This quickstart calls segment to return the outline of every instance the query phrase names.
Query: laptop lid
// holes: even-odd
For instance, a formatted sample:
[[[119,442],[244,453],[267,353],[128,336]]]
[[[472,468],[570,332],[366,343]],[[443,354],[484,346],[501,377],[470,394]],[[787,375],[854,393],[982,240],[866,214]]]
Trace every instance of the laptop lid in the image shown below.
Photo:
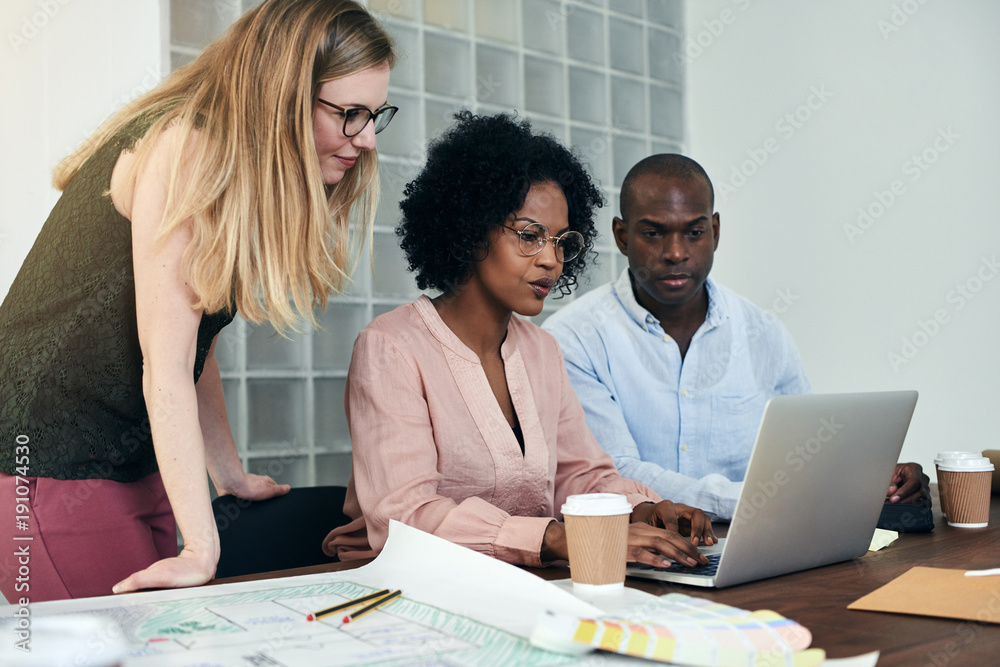
[[[777,396],[767,402],[740,495],[713,581],[700,584],[721,587],[766,578],[855,558],[867,552],[915,406],[917,391]],[[668,572],[629,568],[629,574],[691,584],[690,574],[672,578]]]

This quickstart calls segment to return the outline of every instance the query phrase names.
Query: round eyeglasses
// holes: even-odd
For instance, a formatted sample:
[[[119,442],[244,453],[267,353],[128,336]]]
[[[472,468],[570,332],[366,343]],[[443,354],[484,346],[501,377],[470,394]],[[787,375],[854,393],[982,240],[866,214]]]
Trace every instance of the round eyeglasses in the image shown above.
[[[520,230],[503,224],[504,227],[513,231],[519,236],[519,249],[524,256],[534,256],[542,250],[547,242],[551,239],[557,261],[565,263],[575,260],[584,250],[586,246],[584,237],[581,233],[574,231],[568,231],[559,236],[550,236],[546,227],[540,223],[532,222]]]
[[[360,133],[366,126],[370,120],[374,120],[374,132],[377,134],[387,127],[398,108],[387,104],[381,107],[374,112],[364,107],[345,108],[317,97],[317,101],[340,112],[344,119],[343,132],[346,137],[353,137]]]

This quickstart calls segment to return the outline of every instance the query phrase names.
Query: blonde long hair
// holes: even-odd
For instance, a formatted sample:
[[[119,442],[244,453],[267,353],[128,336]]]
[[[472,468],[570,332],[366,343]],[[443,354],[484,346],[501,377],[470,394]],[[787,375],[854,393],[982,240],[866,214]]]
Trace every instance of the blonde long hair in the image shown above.
[[[304,320],[315,324],[313,306],[325,307],[331,293],[342,291],[370,236],[378,197],[377,156],[365,150],[337,185],[324,186],[314,142],[312,112],[315,97],[322,83],[377,66],[393,66],[395,59],[390,38],[366,10],[351,0],[267,0],[241,17],[232,27],[191,63],[175,71],[161,85],[116,113],[54,170],[53,185],[62,191],[86,159],[128,124],[145,117],[153,122],[145,136],[152,137],[177,125],[181,144],[172,164],[165,214],[159,233],[161,241],[188,219],[193,220],[193,237],[183,257],[187,277],[199,300],[195,307],[211,313],[235,306],[244,318],[257,324],[267,319],[280,333]],[[131,181],[150,155],[150,141],[138,142]],[[187,187],[179,184],[182,159]],[[188,141],[197,127],[197,141]],[[352,235],[351,218],[358,219]]]

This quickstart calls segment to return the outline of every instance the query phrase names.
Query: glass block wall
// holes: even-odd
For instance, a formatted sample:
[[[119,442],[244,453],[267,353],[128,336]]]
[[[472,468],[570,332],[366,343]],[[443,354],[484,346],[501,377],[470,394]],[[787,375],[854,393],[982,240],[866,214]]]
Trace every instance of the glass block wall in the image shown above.
[[[351,448],[343,406],[344,385],[354,338],[371,319],[419,296],[393,233],[403,186],[419,171],[427,142],[449,125],[454,111],[465,108],[481,114],[515,110],[578,151],[601,184],[610,207],[599,213],[598,261],[578,289],[585,290],[615,278],[624,265],[610,235],[610,221],[617,209],[618,188],[629,167],[650,153],[683,151],[685,138],[681,0],[368,0],[367,4],[394,37],[400,59],[390,78],[389,101],[401,109],[389,127],[378,136],[383,194],[375,228],[371,264],[362,264],[348,293],[336,298],[318,319],[322,329],[283,339],[266,326],[253,328],[238,320],[222,332],[217,347],[231,426],[246,469],[298,486],[345,484],[350,474]],[[176,68],[190,60],[241,13],[260,0],[162,0],[170,3],[171,65]],[[538,321],[568,302],[570,298],[550,299]]]

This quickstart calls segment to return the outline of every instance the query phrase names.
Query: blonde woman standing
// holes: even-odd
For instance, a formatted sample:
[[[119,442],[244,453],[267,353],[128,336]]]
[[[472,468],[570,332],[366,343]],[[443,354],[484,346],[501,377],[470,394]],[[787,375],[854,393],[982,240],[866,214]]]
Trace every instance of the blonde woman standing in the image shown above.
[[[0,309],[0,541],[31,535],[30,582],[20,581],[12,558],[0,556],[0,589],[9,601],[85,597],[146,588],[196,586],[213,578],[220,551],[205,468],[219,491],[255,501],[287,493],[289,487],[243,471],[228,424],[214,345],[217,334],[239,312],[252,323],[268,321],[280,332],[312,318],[312,309],[342,287],[370,231],[378,190],[375,137],[396,111],[387,104],[388,79],[394,56],[388,36],[365,10],[349,0],[268,0],[246,14],[201,56],[105,122],[85,144],[56,167],[53,184],[63,191]],[[175,528],[181,531],[185,548],[177,554]],[[25,529],[14,518],[25,513]]]

